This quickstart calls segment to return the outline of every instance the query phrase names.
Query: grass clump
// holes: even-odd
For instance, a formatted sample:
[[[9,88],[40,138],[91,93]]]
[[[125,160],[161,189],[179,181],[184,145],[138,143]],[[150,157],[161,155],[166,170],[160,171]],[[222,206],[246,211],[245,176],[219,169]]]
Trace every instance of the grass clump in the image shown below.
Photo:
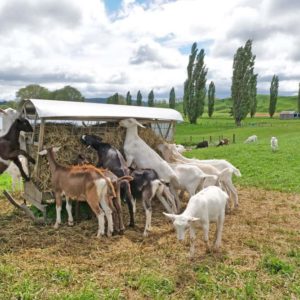
[[[263,258],[262,263],[263,268],[264,268],[271,274],[279,274],[290,275],[293,273],[294,269],[291,265],[275,256],[271,255],[268,255]]]
[[[164,299],[169,295],[173,293],[175,288],[173,281],[158,274],[151,274],[148,273],[139,275],[133,276],[131,276],[129,280],[127,282],[130,287],[134,289],[136,289],[144,295],[144,296],[149,297],[153,299]]]

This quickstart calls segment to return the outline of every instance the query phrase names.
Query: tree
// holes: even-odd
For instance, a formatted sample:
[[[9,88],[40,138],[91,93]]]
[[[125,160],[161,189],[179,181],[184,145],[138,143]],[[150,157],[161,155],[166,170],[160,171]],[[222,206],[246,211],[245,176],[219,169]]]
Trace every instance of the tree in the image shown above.
[[[300,84],[299,82],[298,95],[298,112],[300,112]]]
[[[188,118],[191,124],[196,124],[197,118],[203,114],[204,110],[204,103],[206,92],[206,81],[207,69],[204,63],[204,59],[205,55],[204,49],[201,49],[198,54],[197,43],[193,43],[191,50],[191,53],[189,57],[189,62],[187,68],[187,74],[188,76],[184,84],[184,111]]]
[[[125,105],[126,103],[125,98],[117,93],[115,93],[115,94],[107,98],[107,103],[110,104]]]
[[[277,101],[278,91],[279,84],[279,80],[278,76],[275,75],[274,74],[271,82],[270,91],[270,96],[269,113],[270,117],[272,118],[276,110]]]
[[[170,89],[169,100],[169,107],[175,109],[176,100],[175,91],[174,87],[172,87],[171,91]]]
[[[257,74],[256,74],[252,76],[250,82],[250,114],[251,118],[253,118],[256,112],[257,106],[257,97],[256,99],[257,93]]]
[[[211,118],[213,114],[214,110],[215,94],[215,86],[213,81],[211,81],[210,85],[209,83],[208,96],[208,116]]]
[[[31,99],[29,98],[36,99],[50,99],[51,94],[49,90],[46,88],[37,84],[30,84],[32,85],[28,85],[25,87],[20,89],[16,92],[16,96],[18,100]]]
[[[52,95],[52,99],[54,100],[58,100],[75,101],[84,101],[84,98],[80,92],[80,91],[75,88],[71,86],[66,86],[61,89],[56,90],[51,93]]]
[[[137,94],[137,98],[136,102],[137,106],[142,106],[142,95],[140,91],[140,89]]]
[[[152,89],[148,95],[148,105],[149,107],[153,107],[154,105],[154,93]]]
[[[132,98],[130,92],[131,91],[128,91],[126,97],[126,104],[128,105],[132,105]]]
[[[251,88],[252,77],[257,75],[254,74],[255,55],[252,54],[252,41],[248,40],[244,47],[238,48],[236,54],[234,55],[233,68],[233,72],[231,90],[231,96],[233,103],[233,116],[235,120],[236,125],[240,127],[242,119],[245,119],[250,110]]]

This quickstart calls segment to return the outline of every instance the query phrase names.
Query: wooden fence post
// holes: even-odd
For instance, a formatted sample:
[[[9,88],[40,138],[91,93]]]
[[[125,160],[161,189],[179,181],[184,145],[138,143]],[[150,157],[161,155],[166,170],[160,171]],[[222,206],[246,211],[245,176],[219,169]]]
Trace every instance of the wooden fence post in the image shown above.
[[[236,142],[235,137],[236,137],[234,133],[233,136],[233,143],[235,143]]]

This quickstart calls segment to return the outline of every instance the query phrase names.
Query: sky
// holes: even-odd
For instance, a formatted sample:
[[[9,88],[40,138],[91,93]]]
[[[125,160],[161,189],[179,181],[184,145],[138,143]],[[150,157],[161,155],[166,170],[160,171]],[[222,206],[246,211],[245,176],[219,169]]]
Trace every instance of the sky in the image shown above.
[[[253,52],[256,56],[255,71],[258,75],[258,93],[269,93],[271,77],[275,74],[279,76],[279,95],[297,95],[300,76],[300,0],[294,0],[162,0],[59,0],[0,0],[0,99],[14,99],[17,90],[29,84],[39,84],[53,90],[70,84],[78,89],[86,98],[107,97],[117,92],[124,95],[130,91],[134,99],[139,89],[143,96],[143,100],[147,99],[149,92],[153,89],[156,99],[168,98],[170,90],[174,86],[177,98],[182,97],[188,57],[193,43],[197,41],[198,49],[205,49],[205,62],[208,69],[207,82],[214,81],[217,97],[225,97],[230,95],[233,56],[239,46],[243,46],[248,39],[253,39]]]

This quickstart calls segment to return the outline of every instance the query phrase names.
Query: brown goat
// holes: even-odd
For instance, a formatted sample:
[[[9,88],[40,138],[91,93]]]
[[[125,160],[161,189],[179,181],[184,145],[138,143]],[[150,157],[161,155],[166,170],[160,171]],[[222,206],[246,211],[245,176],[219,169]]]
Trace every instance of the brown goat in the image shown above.
[[[61,223],[62,194],[66,196],[66,207],[68,214],[68,221],[69,225],[73,225],[72,207],[69,202],[69,198],[78,200],[79,201],[87,201],[90,207],[98,218],[98,229],[97,238],[105,234],[105,221],[104,216],[106,214],[108,226],[107,235],[110,237],[113,231],[112,210],[110,197],[116,197],[115,191],[109,178],[108,178],[98,169],[92,166],[62,166],[55,161],[54,152],[58,152],[59,148],[50,148],[39,152],[40,155],[47,155],[48,160],[50,165],[52,186],[55,195],[56,207],[56,222],[54,226],[57,229]]]

